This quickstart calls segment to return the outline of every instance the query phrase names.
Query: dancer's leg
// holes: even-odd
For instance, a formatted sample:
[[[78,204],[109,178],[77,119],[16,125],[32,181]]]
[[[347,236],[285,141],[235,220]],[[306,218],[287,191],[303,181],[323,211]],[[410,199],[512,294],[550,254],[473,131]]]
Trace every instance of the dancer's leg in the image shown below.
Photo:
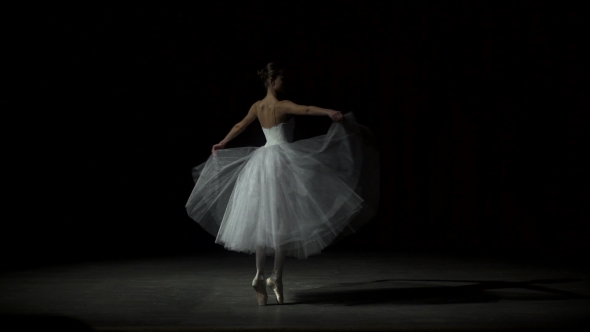
[[[256,267],[257,271],[256,278],[261,280],[264,279],[264,275],[266,256],[266,248],[263,246],[259,246],[256,250]]]
[[[265,283],[264,278],[264,271],[266,255],[266,251],[264,245],[256,248],[256,264],[257,272],[255,277],[252,283],[252,285],[256,293],[257,299],[259,305],[266,305],[268,296],[267,295]]]
[[[285,257],[285,251],[281,250],[281,248],[277,247],[275,251],[274,264],[274,266],[272,274],[270,278],[275,281],[278,280],[282,280],[283,269],[283,265]]]
[[[273,271],[270,277],[266,282],[268,286],[272,289],[275,294],[278,304],[283,304],[283,285],[282,281],[283,265],[286,252],[284,251],[278,246],[275,250],[275,258]]]

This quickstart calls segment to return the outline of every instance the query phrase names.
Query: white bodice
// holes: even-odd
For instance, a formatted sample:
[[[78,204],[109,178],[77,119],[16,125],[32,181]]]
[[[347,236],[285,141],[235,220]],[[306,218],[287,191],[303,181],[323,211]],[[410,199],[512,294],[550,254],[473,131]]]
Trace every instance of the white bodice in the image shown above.
[[[294,121],[293,116],[291,119],[285,122],[276,125],[270,128],[266,128],[262,127],[262,129],[266,138],[266,142],[265,147],[277,144],[292,142],[293,137]]]

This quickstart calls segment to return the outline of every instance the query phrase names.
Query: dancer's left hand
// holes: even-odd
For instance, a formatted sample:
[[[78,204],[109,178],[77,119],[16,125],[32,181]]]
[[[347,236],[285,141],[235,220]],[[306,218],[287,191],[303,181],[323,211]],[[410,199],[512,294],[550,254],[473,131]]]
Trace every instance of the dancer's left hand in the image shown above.
[[[341,112],[339,111],[335,111],[333,110],[327,115],[331,118],[333,122],[340,122],[343,118],[343,116]]]
[[[213,145],[212,149],[212,153],[215,157],[217,155],[216,152],[217,150],[224,149],[226,145],[226,143],[220,142],[220,143]]]

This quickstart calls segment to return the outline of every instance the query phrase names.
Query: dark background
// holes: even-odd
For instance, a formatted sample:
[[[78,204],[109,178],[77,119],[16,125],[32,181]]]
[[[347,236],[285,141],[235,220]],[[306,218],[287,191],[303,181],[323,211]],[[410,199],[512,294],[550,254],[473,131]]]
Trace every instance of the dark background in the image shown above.
[[[359,122],[371,128],[379,140],[381,155],[381,204],[377,217],[357,233],[332,247],[353,249],[452,251],[480,254],[493,253],[562,259],[584,256],[589,247],[587,153],[587,91],[581,92],[588,72],[582,49],[589,31],[581,7],[573,3],[463,1],[311,2],[281,2],[240,1],[184,4],[104,4],[32,5],[2,10],[3,86],[1,99],[5,195],[1,237],[4,266],[37,264],[71,260],[224,250],[186,214],[184,206],[193,186],[191,168],[205,161],[214,145],[247,113],[251,104],[266,94],[255,73],[269,61],[282,60],[292,65],[289,74],[290,99],[298,103],[354,112]],[[324,133],[329,119],[298,117],[297,138]],[[229,146],[262,145],[265,141],[257,121]]]

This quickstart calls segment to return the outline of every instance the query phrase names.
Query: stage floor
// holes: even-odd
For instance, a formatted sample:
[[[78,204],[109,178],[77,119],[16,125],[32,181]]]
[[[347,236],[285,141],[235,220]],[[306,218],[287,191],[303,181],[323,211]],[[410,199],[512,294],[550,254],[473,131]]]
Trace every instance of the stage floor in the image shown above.
[[[429,330],[522,330],[527,329],[582,330],[590,325],[590,285],[587,262],[580,262],[580,266],[484,256],[468,256],[454,254],[328,251],[304,260],[286,259],[284,273],[285,304],[278,306],[270,295],[268,306],[258,306],[251,285],[255,272],[255,256],[232,252],[218,251],[209,253],[114,260],[102,260],[7,271],[0,273],[0,330],[9,325],[28,329],[38,327],[71,327],[75,330],[131,331],[270,330],[387,330],[406,331]],[[272,271],[272,257],[267,258],[267,272]]]

